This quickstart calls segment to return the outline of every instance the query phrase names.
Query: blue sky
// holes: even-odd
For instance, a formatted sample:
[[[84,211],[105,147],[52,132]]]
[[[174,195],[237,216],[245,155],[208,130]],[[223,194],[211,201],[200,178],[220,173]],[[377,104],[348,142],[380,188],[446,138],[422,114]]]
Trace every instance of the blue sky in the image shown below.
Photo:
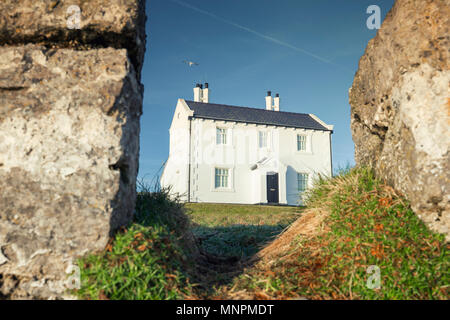
[[[141,119],[141,144],[139,177],[149,182],[157,175],[169,152],[169,127],[178,97],[193,100],[193,88],[196,82],[208,82],[210,87],[210,102],[251,107],[264,108],[266,91],[281,94],[281,111],[313,113],[327,123],[335,125],[333,137],[333,156],[334,168],[354,163],[354,150],[350,128],[350,107],[348,101],[348,91],[368,41],[376,35],[376,30],[369,30],[366,25],[368,5],[379,5],[383,20],[395,0],[177,0],[152,0],[147,2],[147,48],[142,81],[145,87],[144,102],[144,113]],[[193,60],[200,66],[188,67],[182,60]]]

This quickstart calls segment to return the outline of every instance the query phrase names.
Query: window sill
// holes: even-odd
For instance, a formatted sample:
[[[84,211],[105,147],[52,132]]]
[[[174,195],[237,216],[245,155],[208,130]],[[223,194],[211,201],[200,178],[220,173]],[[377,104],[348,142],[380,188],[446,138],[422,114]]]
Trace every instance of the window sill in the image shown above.
[[[302,151],[296,150],[296,154],[303,154],[312,155],[313,153],[314,152],[308,151]]]
[[[210,191],[215,192],[235,192],[234,188],[214,188]]]

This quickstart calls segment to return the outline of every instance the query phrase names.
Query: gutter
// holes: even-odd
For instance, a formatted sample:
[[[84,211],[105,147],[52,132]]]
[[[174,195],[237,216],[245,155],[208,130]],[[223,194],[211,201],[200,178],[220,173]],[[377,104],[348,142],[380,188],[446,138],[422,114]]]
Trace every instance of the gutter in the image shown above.
[[[330,151],[330,161],[331,173],[331,177],[333,177],[333,169],[332,152],[332,145],[331,136],[333,133],[333,131],[331,131],[329,135],[329,139]]]
[[[191,142],[192,138],[191,137],[192,123],[192,119],[193,118],[189,117],[189,150],[188,169],[188,204],[190,201],[190,187],[191,181],[190,183],[191,177]]]
[[[189,119],[193,119],[194,118],[208,120],[221,121],[230,122],[243,123],[259,125],[272,126],[282,128],[290,128],[301,129],[319,131],[329,132],[333,133],[333,130],[325,127],[322,129],[318,128],[314,128],[303,126],[283,125],[266,122],[248,121],[232,119],[213,117],[200,116],[196,115],[197,116],[190,116]]]

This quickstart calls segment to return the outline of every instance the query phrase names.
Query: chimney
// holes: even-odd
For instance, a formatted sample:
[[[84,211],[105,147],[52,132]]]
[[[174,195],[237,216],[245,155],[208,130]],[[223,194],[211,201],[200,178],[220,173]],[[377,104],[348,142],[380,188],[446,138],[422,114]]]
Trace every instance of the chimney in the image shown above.
[[[274,111],[280,111],[280,98],[278,93],[277,93],[274,99]]]
[[[272,96],[271,95],[271,91],[268,91],[267,94],[266,98],[265,96],[266,104],[266,110],[272,110],[273,100]]]
[[[202,102],[205,103],[209,103],[209,84],[207,83],[204,84],[204,89],[202,91]]]
[[[201,102],[202,96],[202,92],[201,85],[197,83],[195,88],[193,89],[194,93],[194,101],[197,102]]]

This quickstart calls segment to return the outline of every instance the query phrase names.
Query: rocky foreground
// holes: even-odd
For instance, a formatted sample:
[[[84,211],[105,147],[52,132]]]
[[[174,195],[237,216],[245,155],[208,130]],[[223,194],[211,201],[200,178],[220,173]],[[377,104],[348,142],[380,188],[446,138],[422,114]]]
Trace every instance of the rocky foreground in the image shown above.
[[[0,5],[0,248],[0,298],[62,298],[65,290],[77,284],[67,282],[67,273],[77,272],[73,265],[75,258],[90,252],[103,250],[112,232],[132,219],[135,204],[139,149],[139,119],[142,112],[143,87],[140,81],[140,76],[145,49],[145,0],[95,0],[89,1],[1,0]],[[68,8],[73,5],[78,6],[79,11]]]
[[[362,58],[350,92],[351,116],[351,126],[355,148],[355,156],[357,164],[370,166],[374,168],[378,176],[404,194],[410,201],[413,209],[432,229],[445,234],[450,239],[450,100],[449,88],[450,74],[449,66],[450,34],[450,2],[446,0],[397,0],[394,6],[388,14],[376,37],[370,41]]]

